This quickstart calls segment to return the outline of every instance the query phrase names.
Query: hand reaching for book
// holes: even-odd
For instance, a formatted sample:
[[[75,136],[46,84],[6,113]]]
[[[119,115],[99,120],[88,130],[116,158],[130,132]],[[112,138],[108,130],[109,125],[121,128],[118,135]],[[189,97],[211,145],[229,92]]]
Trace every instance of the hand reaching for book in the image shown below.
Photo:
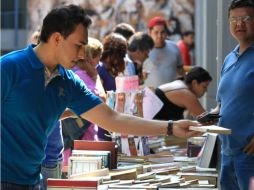
[[[189,128],[191,126],[198,126],[201,124],[195,121],[187,120],[177,120],[179,121],[174,121],[173,128],[173,135],[181,138],[187,138],[195,136],[199,136],[203,134],[200,132],[194,131],[190,131]]]

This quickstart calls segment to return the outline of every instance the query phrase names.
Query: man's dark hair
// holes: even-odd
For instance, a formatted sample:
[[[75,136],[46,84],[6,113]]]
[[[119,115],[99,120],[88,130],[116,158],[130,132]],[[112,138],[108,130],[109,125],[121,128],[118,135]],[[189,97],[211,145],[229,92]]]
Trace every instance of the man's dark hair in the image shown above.
[[[246,7],[250,7],[254,8],[254,0],[232,0],[231,4],[229,5],[228,12],[228,16],[229,18],[230,11],[236,8]]]
[[[212,78],[208,72],[209,71],[207,71],[201,67],[195,67],[189,71],[185,76],[184,80],[187,85],[191,85],[191,84],[193,80],[197,80],[198,84],[199,83],[207,81],[212,81]]]
[[[140,51],[144,51],[151,50],[154,46],[154,42],[152,38],[146,33],[142,32],[138,32],[132,36],[129,40],[128,45],[128,50],[132,52],[139,50]]]
[[[128,40],[135,32],[135,29],[129,24],[125,23],[122,23],[118,24],[114,27],[112,32],[115,33],[121,34],[123,36]]]
[[[64,6],[51,10],[44,19],[43,22],[42,28],[41,30],[40,41],[45,42],[47,42],[50,36],[55,32],[59,32],[65,38],[67,38],[75,29],[77,25],[82,24],[86,29],[90,26],[92,21],[91,21],[90,17],[86,14],[82,8],[82,7],[74,5],[67,5],[69,6]]]

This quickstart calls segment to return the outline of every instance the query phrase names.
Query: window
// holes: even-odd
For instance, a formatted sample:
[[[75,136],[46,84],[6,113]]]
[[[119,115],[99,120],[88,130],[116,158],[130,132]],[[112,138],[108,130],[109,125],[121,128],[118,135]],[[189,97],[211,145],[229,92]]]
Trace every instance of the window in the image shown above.
[[[1,3],[1,24],[2,29],[11,29],[15,28],[15,23],[17,23],[17,27],[20,29],[25,29],[26,27],[26,14],[27,10],[26,6],[27,0],[2,0]]]

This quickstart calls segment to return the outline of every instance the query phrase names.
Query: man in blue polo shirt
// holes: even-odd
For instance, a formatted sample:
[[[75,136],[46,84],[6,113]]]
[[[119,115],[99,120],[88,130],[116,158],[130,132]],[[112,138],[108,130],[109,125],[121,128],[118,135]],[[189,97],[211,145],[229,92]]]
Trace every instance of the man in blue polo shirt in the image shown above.
[[[40,37],[40,43],[36,46],[30,45],[25,49],[9,53],[1,58],[1,107],[2,111],[1,120],[1,149],[4,154],[1,155],[1,190],[26,189],[40,189],[40,169],[44,156],[44,149],[47,142],[47,137],[66,108],[71,109],[75,114],[108,130],[126,134],[139,135],[152,135],[173,134],[179,137],[183,137],[187,138],[198,134],[189,130],[189,125],[197,125],[197,123],[188,120],[172,121],[156,121],[148,120],[115,112],[112,110],[97,97],[87,89],[85,85],[71,70],[79,61],[84,59],[84,45],[87,44],[88,28],[91,23],[91,20],[80,6],[70,5],[52,10],[44,19]]]
[[[228,10],[228,18],[230,26],[230,31],[232,35],[239,43],[232,52],[227,55],[224,62],[221,73],[221,78],[218,89],[217,95],[217,99],[220,105],[220,115],[222,116],[218,125],[232,129],[232,135],[219,135],[222,142],[221,178],[220,179],[222,190],[247,190],[252,176],[254,176],[254,4],[253,0],[233,0]]]

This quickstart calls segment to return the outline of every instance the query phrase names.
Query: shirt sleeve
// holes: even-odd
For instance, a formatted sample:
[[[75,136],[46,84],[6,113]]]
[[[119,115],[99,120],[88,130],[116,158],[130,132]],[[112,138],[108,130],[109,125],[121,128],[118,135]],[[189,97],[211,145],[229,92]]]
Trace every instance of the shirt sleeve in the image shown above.
[[[68,107],[72,110],[78,115],[80,115],[85,112],[93,108],[102,103],[102,100],[88,89],[85,84],[77,75],[73,73],[73,78],[70,93],[71,99]]]

